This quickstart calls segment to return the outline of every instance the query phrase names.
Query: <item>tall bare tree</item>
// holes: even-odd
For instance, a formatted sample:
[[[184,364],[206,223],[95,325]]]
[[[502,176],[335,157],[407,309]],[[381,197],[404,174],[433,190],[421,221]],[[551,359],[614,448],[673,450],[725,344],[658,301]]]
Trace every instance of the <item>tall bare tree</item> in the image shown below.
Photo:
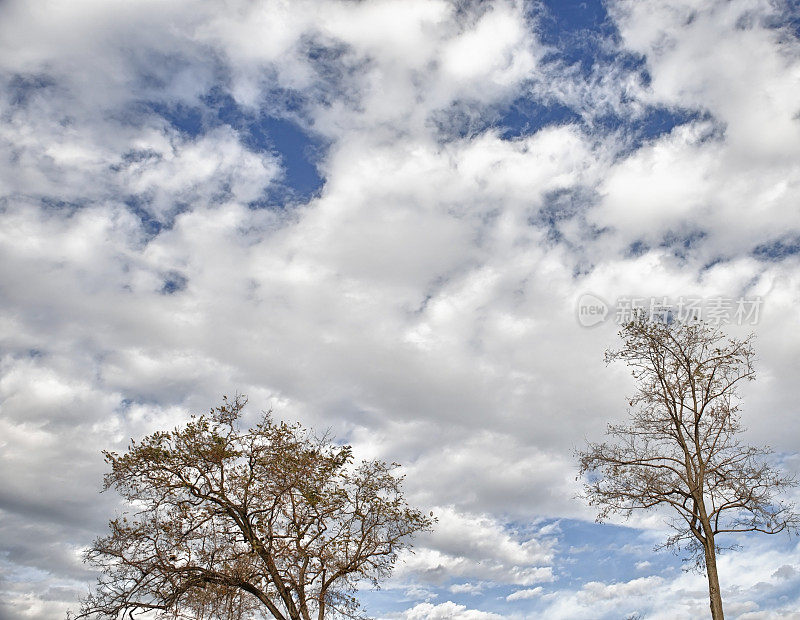
[[[252,430],[240,431],[239,422],[246,400],[238,397],[170,432],[156,432],[140,442],[132,441],[126,454],[104,453],[111,468],[105,479],[104,489],[114,488],[129,502],[132,512],[110,521],[108,534],[96,540],[85,559],[103,571],[101,577],[76,617],[129,618],[145,611],[162,618],[240,618],[271,617],[281,620],[303,620],[358,616],[357,586],[365,581],[375,585],[390,573],[400,551],[409,547],[412,534],[431,528],[433,519],[408,505],[401,490],[402,479],[392,472],[398,465],[375,460],[354,465],[350,446],[340,446],[299,426],[274,422],[268,412]]]
[[[581,475],[585,475],[585,495],[591,504],[599,507],[598,521],[614,513],[630,516],[633,510],[670,506],[678,515],[669,521],[675,532],[663,546],[687,550],[699,570],[706,569],[712,619],[724,619],[717,567],[718,536],[738,532],[797,532],[800,519],[791,505],[779,502],[776,495],[796,483],[795,478],[780,472],[770,465],[771,450],[742,443],[737,389],[742,382],[754,379],[752,336],[742,340],[727,338],[722,332],[703,323],[655,322],[641,316],[622,328],[623,348],[606,352],[606,363],[621,360],[630,367],[638,388],[629,401],[632,413],[628,424],[607,426],[608,442],[589,444],[586,451],[578,453]]]

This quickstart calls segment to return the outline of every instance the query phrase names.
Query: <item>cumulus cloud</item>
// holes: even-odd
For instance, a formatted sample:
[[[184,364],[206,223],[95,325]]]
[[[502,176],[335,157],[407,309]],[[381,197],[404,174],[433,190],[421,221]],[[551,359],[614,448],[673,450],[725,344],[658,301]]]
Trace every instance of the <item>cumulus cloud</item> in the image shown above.
[[[630,381],[624,369],[603,367],[602,350],[614,344],[613,302],[618,296],[762,296],[758,334],[759,380],[747,389],[744,416],[753,442],[774,444],[791,468],[799,429],[794,368],[798,352],[800,127],[797,108],[800,50],[779,2],[604,2],[599,21],[565,23],[555,4],[513,2],[184,2],[8,2],[0,3],[0,456],[0,584],[3,618],[52,618],[74,603],[91,577],[78,556],[116,509],[116,497],[97,494],[104,468],[99,449],[122,449],[129,438],[183,422],[190,411],[205,411],[225,392],[247,392],[253,405],[331,432],[353,444],[358,456],[401,461],[410,498],[439,517],[436,532],[420,537],[385,592],[405,592],[409,609],[397,618],[488,618],[520,616],[575,617],[589,609],[613,615],[650,609],[665,616],[705,610],[703,583],[640,553],[617,580],[575,563],[568,547],[603,547],[568,537],[554,519],[583,523],[594,515],[578,501],[572,450],[622,416]],[[726,557],[727,595],[742,618],[787,610],[797,598],[797,551],[777,541],[774,546]],[[591,331],[576,323],[575,301],[588,291],[612,304],[609,320]],[[298,161],[317,176],[305,194],[290,187]],[[655,515],[630,524],[656,530],[661,520]],[[286,140],[286,126],[303,139]]]
[[[518,590],[507,596],[505,600],[513,601],[537,598],[542,596],[543,589],[540,585],[539,587],[526,589]]]
[[[553,618],[570,618],[591,615],[598,618],[614,618],[637,613],[648,618],[700,617],[707,613],[708,597],[705,576],[692,572],[638,577],[625,581],[589,581],[576,590],[559,592],[546,596],[547,601],[540,613]],[[726,605],[726,612],[739,617],[792,617],[797,603],[797,593],[793,586],[783,582],[787,579],[796,581],[797,576],[789,563],[776,572],[772,567],[781,565],[782,558],[796,560],[797,548],[778,550],[764,546],[748,545],[738,552],[721,555],[719,566],[723,581],[723,599]]]
[[[448,601],[448,602],[435,605],[428,603],[422,603],[408,610],[401,615],[388,617],[401,618],[405,620],[439,620],[449,619],[465,620],[492,620],[502,618],[502,616],[492,613],[469,609],[465,606]]]
[[[478,592],[489,584],[484,581],[523,585],[553,581],[552,563],[556,538],[542,533],[541,529],[530,532],[517,531],[488,516],[465,514],[451,506],[433,510],[437,520],[436,532],[419,537],[419,548],[412,554],[406,556],[395,576],[400,582],[413,579],[431,583],[443,583],[455,579],[480,579],[478,584],[459,581],[450,586],[450,592]]]

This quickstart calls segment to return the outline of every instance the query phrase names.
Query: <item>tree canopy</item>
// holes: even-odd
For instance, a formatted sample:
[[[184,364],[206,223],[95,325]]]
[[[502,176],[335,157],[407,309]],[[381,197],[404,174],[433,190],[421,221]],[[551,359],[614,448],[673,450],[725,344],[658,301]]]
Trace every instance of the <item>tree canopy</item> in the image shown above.
[[[116,489],[130,505],[130,511],[110,521],[108,534],[97,539],[86,554],[86,560],[103,571],[97,586],[84,601],[77,617],[121,618],[148,611],[161,618],[237,618],[270,617],[295,620],[358,616],[357,587],[365,582],[375,585],[390,574],[400,551],[410,548],[410,539],[418,531],[430,529],[434,520],[406,503],[400,477],[393,471],[399,466],[378,460],[354,462],[351,448],[317,435],[297,424],[278,423],[266,412],[255,427],[242,432],[239,425],[246,399],[237,397],[169,432],[156,432],[140,441],[132,441],[126,453],[103,452],[112,470],[105,476],[104,489]]]
[[[722,605],[715,558],[720,548],[717,536],[739,532],[765,532],[797,531],[800,519],[791,506],[777,499],[782,491],[796,484],[795,479],[774,467],[771,449],[745,444],[739,413],[738,385],[754,378],[752,336],[744,339],[727,338],[721,331],[703,323],[657,322],[640,317],[624,326],[620,334],[624,342],[622,348],[606,353],[606,362],[623,361],[630,367],[637,387],[629,402],[632,409],[629,423],[608,425],[608,442],[590,444],[586,450],[578,453],[581,474],[586,476],[585,493],[589,503],[598,507],[600,521],[615,512],[629,517],[633,510],[669,506],[677,516],[669,522],[675,533],[664,545],[687,550],[699,569],[705,569],[708,576],[712,617],[722,618]]]

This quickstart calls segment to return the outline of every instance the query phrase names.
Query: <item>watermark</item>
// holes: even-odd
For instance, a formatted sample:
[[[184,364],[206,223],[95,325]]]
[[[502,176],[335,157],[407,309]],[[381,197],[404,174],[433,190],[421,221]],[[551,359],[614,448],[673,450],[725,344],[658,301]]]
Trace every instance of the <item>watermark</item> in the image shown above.
[[[746,325],[754,325],[758,323],[763,301],[761,297],[696,297],[682,296],[677,298],[659,297],[626,296],[618,297],[612,305],[601,297],[592,293],[584,293],[578,298],[576,308],[578,322],[585,327],[593,327],[609,319],[620,326],[639,316],[645,316],[654,322],[669,323],[673,321],[686,322],[697,320],[716,326],[727,324]]]
[[[590,293],[585,293],[579,297],[577,305],[577,314],[579,323],[585,327],[592,327],[604,321],[609,313],[609,308],[607,303],[600,297]]]

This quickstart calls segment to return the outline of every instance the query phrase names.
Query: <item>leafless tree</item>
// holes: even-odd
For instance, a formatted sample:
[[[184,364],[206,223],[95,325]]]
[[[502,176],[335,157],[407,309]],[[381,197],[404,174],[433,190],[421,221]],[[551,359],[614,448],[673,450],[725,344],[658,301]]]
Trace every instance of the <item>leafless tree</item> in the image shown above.
[[[430,528],[434,519],[408,506],[402,491],[402,479],[393,473],[397,465],[375,460],[354,464],[350,446],[340,446],[299,426],[275,422],[268,412],[254,428],[241,432],[239,422],[246,400],[238,397],[172,431],[155,433],[138,442],[132,441],[126,454],[104,453],[112,471],[106,475],[104,489],[115,488],[131,506],[131,512],[109,521],[110,533],[97,539],[86,554],[86,560],[103,571],[96,587],[83,602],[77,618],[133,618],[139,614],[159,618],[225,619],[272,617],[281,620],[307,620],[334,617],[358,617],[357,587],[366,581],[375,586],[390,573],[400,551],[409,548],[413,533]]]
[[[800,519],[791,505],[780,502],[776,496],[797,482],[794,477],[780,472],[770,464],[771,449],[749,446],[742,442],[737,389],[743,381],[754,379],[752,336],[742,340],[726,337],[722,332],[703,323],[656,322],[640,316],[620,331],[624,344],[619,350],[606,352],[606,362],[623,360],[631,369],[638,388],[629,401],[632,413],[628,424],[607,426],[608,442],[588,445],[587,450],[579,453],[581,475],[585,475],[585,495],[591,504],[599,507],[598,521],[614,513],[630,516],[633,510],[668,506],[678,513],[669,523],[676,532],[663,546],[687,550],[696,567],[707,573],[712,619],[724,618],[716,558],[720,549],[717,536],[738,532],[797,532]]]

